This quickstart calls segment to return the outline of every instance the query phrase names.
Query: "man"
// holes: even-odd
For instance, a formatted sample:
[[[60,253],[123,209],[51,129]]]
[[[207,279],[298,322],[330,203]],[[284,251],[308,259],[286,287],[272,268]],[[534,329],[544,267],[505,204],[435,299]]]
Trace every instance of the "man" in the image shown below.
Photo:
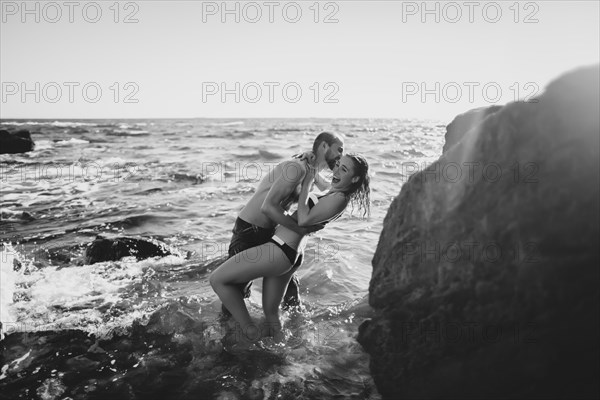
[[[279,164],[264,177],[259,184],[253,196],[239,214],[233,229],[233,234],[229,248],[229,258],[244,250],[264,244],[272,237],[276,225],[281,224],[297,232],[306,233],[314,232],[323,228],[321,224],[308,227],[299,227],[295,220],[285,213],[293,203],[297,202],[302,181],[309,167],[314,168],[319,172],[327,167],[332,170],[343,154],[343,139],[339,135],[327,132],[322,132],[314,139],[312,152],[314,156],[307,160],[298,158],[285,161]],[[300,305],[298,281],[294,274],[289,284],[282,305],[287,308]],[[317,173],[315,183],[320,190],[325,190],[330,186]],[[238,285],[240,289],[244,294],[245,299],[250,296],[251,282]],[[226,308],[222,306],[223,314],[230,315]]]

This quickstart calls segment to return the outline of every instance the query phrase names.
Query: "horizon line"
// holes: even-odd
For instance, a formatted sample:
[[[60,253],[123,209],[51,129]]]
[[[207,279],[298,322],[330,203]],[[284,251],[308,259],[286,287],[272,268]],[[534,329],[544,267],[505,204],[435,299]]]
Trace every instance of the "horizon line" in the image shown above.
[[[0,117],[0,123],[12,121],[54,121],[77,120],[176,120],[174,119],[183,120],[212,119],[229,119],[233,120],[254,119],[314,119],[318,120],[337,119],[380,119],[403,120],[437,120],[442,121],[441,117],[358,117],[355,116],[351,117],[99,117],[95,118],[87,117],[72,117],[50,118],[26,118],[22,117],[10,118]]]
[[[255,119],[314,119],[319,120],[336,119],[384,119],[407,120],[443,121],[443,119],[439,117],[436,118],[432,117],[127,117],[109,117],[91,118],[87,117],[81,118],[66,118],[0,118],[0,123],[7,123],[11,121],[78,121],[119,120],[164,120],[177,119],[182,120],[205,119],[227,119],[232,120]],[[455,115],[457,116],[463,113],[457,114]]]

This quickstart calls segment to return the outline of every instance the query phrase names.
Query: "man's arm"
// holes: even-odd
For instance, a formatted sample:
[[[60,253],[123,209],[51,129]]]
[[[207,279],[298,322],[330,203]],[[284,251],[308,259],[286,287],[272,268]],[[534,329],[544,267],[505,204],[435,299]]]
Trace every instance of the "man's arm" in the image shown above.
[[[283,209],[280,204],[288,196],[293,192],[303,179],[306,173],[306,169],[302,164],[294,162],[287,162],[281,167],[284,169],[280,177],[272,185],[261,207],[261,211],[266,215],[274,222],[284,226],[298,233],[302,234],[306,233],[306,229],[299,227],[295,220],[289,216],[286,216]]]

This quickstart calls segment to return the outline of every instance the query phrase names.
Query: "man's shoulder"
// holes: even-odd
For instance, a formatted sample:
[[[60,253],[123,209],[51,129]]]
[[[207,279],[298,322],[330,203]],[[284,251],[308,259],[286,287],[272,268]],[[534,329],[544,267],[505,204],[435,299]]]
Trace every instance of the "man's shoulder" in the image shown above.
[[[304,176],[307,170],[307,166],[305,161],[295,158],[290,158],[292,159],[285,160],[281,162],[277,165],[276,170],[280,176],[288,180],[293,181],[297,181],[301,180]]]
[[[278,166],[295,165],[302,166],[300,167],[306,168],[306,161],[295,157],[291,157],[282,161],[278,164]]]

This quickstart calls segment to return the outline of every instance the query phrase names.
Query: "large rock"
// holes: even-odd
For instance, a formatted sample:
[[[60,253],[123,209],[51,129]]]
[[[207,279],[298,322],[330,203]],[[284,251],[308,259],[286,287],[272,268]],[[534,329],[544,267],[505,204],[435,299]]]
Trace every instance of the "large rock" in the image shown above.
[[[471,129],[479,129],[484,119],[493,114],[503,107],[498,105],[493,105],[493,106],[478,108],[470,110],[467,112],[456,116],[451,123],[446,126],[445,143],[443,147],[443,154],[450,148],[462,139],[463,135]]]
[[[20,130],[12,133],[6,130],[0,130],[0,154],[10,154],[21,153],[25,152],[32,151],[34,147],[34,143],[32,139],[29,131],[25,130]]]
[[[110,239],[99,236],[86,248],[85,255],[85,264],[92,264],[107,261],[116,261],[128,256],[134,256],[138,260],[154,257],[161,257],[173,254],[169,248],[163,243],[154,240],[126,237],[121,237]]]
[[[536,102],[511,103],[482,120],[480,126],[470,129],[429,168],[411,176],[389,208],[374,258],[369,303],[377,311],[374,318],[361,324],[358,340],[371,355],[371,372],[383,398],[489,398],[598,397],[599,269],[599,67],[595,66],[570,72],[550,84]]]

